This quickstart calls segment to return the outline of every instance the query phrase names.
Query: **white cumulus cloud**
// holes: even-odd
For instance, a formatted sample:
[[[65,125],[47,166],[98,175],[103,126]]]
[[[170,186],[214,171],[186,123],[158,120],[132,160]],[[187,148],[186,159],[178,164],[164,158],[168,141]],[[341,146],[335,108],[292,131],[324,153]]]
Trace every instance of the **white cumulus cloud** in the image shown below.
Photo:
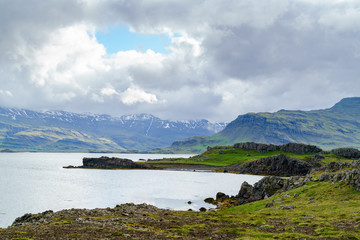
[[[148,103],[153,104],[158,102],[156,95],[148,93],[138,88],[129,88],[121,94],[121,100],[124,104],[128,105],[132,105],[138,103]]]
[[[157,0],[131,1],[95,0],[20,0],[16,1],[0,1],[0,31],[2,35],[0,42],[0,79],[1,83],[0,100],[2,105],[35,109],[61,109],[70,111],[104,113],[116,115],[145,112],[169,119],[203,119],[231,121],[236,115],[252,111],[275,111],[282,108],[295,109],[312,109],[329,107],[343,97],[360,96],[359,67],[360,45],[359,40],[360,2],[355,0],[283,0],[254,1],[250,0],[230,0],[225,2],[220,0],[195,1],[185,0],[179,1]],[[133,32],[148,34],[167,34],[171,39],[166,53],[159,53],[150,49],[144,52],[132,50],[109,54],[96,38],[96,32],[117,24],[127,25]]]

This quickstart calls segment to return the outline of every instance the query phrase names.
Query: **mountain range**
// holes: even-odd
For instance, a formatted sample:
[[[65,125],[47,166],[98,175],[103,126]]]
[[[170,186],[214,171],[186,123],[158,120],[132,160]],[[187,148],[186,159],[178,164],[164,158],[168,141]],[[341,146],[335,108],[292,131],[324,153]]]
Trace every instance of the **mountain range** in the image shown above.
[[[25,151],[123,151],[131,149],[142,150],[146,150],[165,147],[177,140],[185,139],[190,136],[199,135],[204,136],[211,135],[221,130],[225,127],[226,123],[212,123],[206,120],[176,121],[163,120],[154,116],[149,114],[127,115],[119,117],[113,117],[109,115],[83,114],[79,114],[62,111],[50,111],[40,112],[23,109],[9,108],[0,108],[0,149],[5,149]]]
[[[221,131],[211,136],[199,137],[193,137],[180,141],[175,142],[166,150],[176,152],[196,152],[203,151],[207,146],[226,145],[230,145],[240,142],[252,142],[272,144],[283,144],[291,142],[310,144],[318,146],[325,150],[342,147],[351,147],[360,148],[360,97],[345,98],[328,109],[305,111],[282,110],[272,113],[265,112],[259,113],[250,113],[238,116],[235,120],[231,122]]]
[[[0,149],[7,149],[25,151],[125,151],[130,150],[164,152],[201,152],[209,146],[230,145],[241,142],[254,142],[272,144],[282,144],[293,142],[316,145],[326,150],[341,147],[351,147],[360,148],[360,97],[342,99],[331,108],[325,109],[308,111],[292,110],[281,110],[273,113],[265,112],[239,115],[235,120],[229,123],[212,123],[206,120],[176,121],[163,120],[149,114],[126,115],[119,117],[114,117],[109,115],[87,114],[80,114],[61,111],[52,111],[38,112],[29,110],[12,108],[0,108]]]

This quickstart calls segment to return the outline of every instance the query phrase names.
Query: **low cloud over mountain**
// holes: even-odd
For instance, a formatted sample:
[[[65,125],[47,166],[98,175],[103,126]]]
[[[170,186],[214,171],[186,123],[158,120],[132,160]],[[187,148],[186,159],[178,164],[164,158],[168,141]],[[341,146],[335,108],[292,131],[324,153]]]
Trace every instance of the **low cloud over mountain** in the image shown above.
[[[129,1],[65,0],[61,1],[17,0],[0,2],[0,30],[2,34],[0,48],[0,101],[3,105],[37,110],[52,109],[63,109],[68,111],[102,113],[120,115],[134,113],[150,112],[164,119],[198,119],[203,118],[220,121],[234,119],[238,114],[253,111],[275,111],[282,108],[307,110],[330,107],[332,103],[346,97],[359,95],[360,83],[358,79],[359,71],[358,64],[360,53],[359,36],[360,2],[351,0],[311,1],[307,0],[283,1],[274,0],[266,1],[239,0],[221,1],[217,0],[201,1]],[[105,47],[96,40],[96,33],[118,24],[128,26],[134,33],[149,34],[166,34],[171,40],[166,53],[159,53],[149,49],[137,49],[108,54]]]

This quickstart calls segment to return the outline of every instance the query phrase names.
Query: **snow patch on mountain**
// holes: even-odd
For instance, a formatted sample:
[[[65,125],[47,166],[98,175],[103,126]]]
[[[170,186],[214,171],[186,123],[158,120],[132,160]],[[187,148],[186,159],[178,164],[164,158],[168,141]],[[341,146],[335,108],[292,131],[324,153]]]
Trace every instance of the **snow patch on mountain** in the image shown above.
[[[163,120],[150,114],[135,114],[125,115],[118,117],[113,117],[109,115],[101,114],[94,114],[88,113],[84,114],[74,113],[63,111],[50,110],[39,112],[24,109],[10,108],[0,108],[0,117],[6,117],[14,121],[20,119],[24,120],[25,119],[53,120],[61,122],[70,123],[82,122],[86,121],[91,122],[98,122],[109,121],[121,125],[125,125],[130,128],[136,128],[146,123],[145,134],[148,135],[152,128],[175,129],[205,129],[211,132],[216,133],[224,129],[227,123],[212,123],[206,120],[176,120],[178,121]]]

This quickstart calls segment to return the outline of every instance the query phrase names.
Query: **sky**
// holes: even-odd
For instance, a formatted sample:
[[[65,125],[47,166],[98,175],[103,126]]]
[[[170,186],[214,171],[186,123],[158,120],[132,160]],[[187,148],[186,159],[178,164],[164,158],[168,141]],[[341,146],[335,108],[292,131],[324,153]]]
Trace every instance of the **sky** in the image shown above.
[[[115,116],[140,113],[148,113],[164,119],[174,120],[207,119],[213,121],[230,121],[247,112],[273,112],[281,109],[304,110],[329,108],[344,97],[360,96],[360,1],[356,0],[153,0],[46,0],[0,0],[0,106],[30,109],[39,111],[48,110],[62,110],[80,113],[109,114]]]

